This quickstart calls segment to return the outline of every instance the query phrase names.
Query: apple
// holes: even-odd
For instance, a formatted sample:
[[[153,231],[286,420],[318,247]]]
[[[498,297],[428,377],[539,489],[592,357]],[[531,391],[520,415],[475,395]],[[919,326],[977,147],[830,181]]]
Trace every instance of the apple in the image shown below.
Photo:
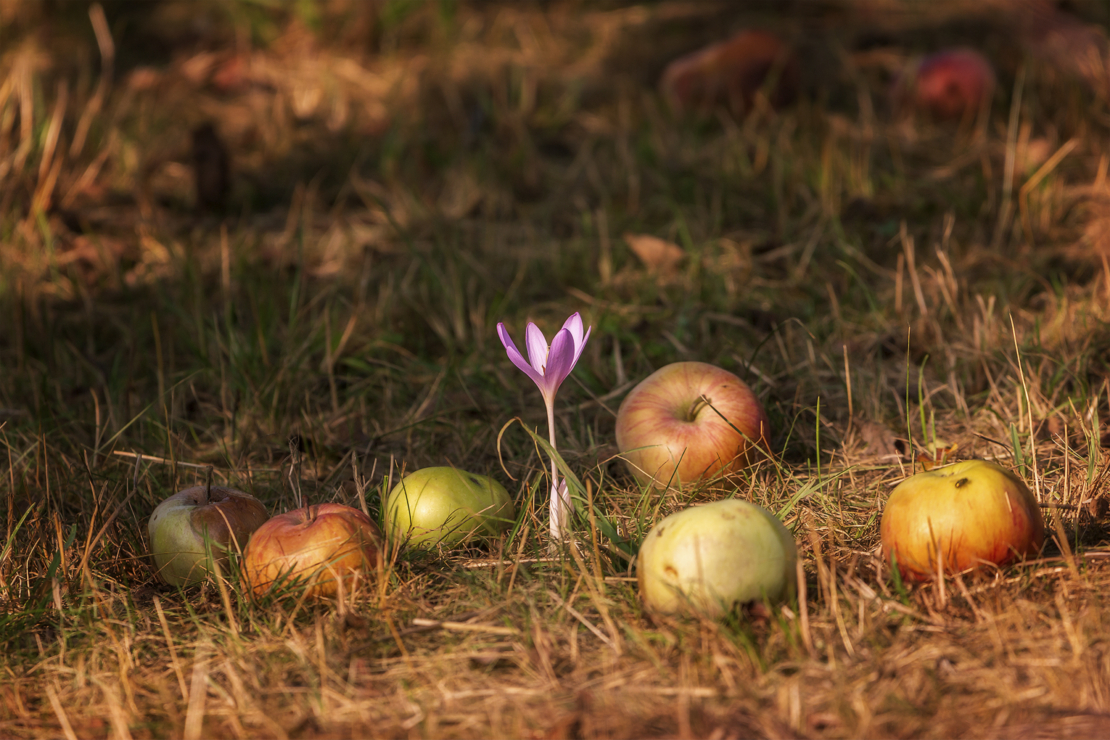
[[[672,61],[665,69],[660,81],[660,91],[674,110],[684,113],[695,112],[705,113],[724,102],[735,116],[740,117],[753,110],[756,95],[772,75],[776,76],[769,91],[771,105],[779,107],[789,104],[796,95],[798,84],[798,62],[790,47],[775,35],[761,30],[745,30],[724,41],[716,43]]]
[[[617,444],[631,472],[640,484],[678,489],[716,475],[738,471],[762,454],[768,454],[769,420],[761,404],[748,385],[735,375],[723,369],[702,362],[679,362],[661,368],[637,385],[622,402],[617,414],[616,431]]]
[[[509,528],[515,517],[515,509],[506,488],[492,478],[447,467],[429,467],[418,470],[402,479],[389,494],[386,505],[386,515],[391,538],[405,537],[411,546],[430,547],[440,544],[454,546],[480,535],[497,536]]]
[[[649,531],[638,553],[637,576],[641,598],[648,611],[661,614],[696,614],[716,619],[727,614],[737,606],[753,602],[777,603],[792,598],[796,591],[797,548],[791,534],[773,514],[758,505],[734,498],[684,509],[665,518]]]
[[[360,510],[338,503],[324,503],[292,510],[269,519],[255,531],[244,554],[243,571],[246,583],[256,596],[264,595],[276,584],[304,584],[309,595],[323,597],[335,595],[340,589],[340,580],[347,591],[359,580],[367,578],[377,567],[381,534],[374,522]]]
[[[927,114],[938,120],[954,120],[973,119],[984,107],[989,107],[996,83],[994,71],[989,61],[974,49],[958,48],[938,52],[923,58],[895,86],[895,99],[899,107],[908,107]]]
[[[155,508],[148,523],[149,540],[159,579],[172,586],[192,585],[205,580],[216,565],[226,567],[229,549],[240,551],[251,535],[268,517],[265,507],[255,496],[230,488],[204,485],[189,488],[174,494],[163,501]]]
[[[940,568],[950,573],[976,568],[984,564],[1002,565],[1039,552],[1044,542],[1045,527],[1038,503],[1024,481],[1012,471],[992,462],[975,459],[960,462],[915,474],[903,481],[891,492],[882,515],[880,530],[884,562],[896,564],[903,578],[910,580],[923,580],[934,577]]]

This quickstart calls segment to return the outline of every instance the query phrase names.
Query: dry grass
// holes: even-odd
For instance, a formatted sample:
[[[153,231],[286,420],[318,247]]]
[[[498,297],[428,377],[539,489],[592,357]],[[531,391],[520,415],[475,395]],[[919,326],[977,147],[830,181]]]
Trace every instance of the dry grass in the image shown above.
[[[1110,299],[1106,99],[996,32],[1008,8],[937,4],[927,17],[898,2],[734,6],[687,3],[334,3],[264,11],[252,3],[106,3],[103,16],[68,3],[48,20],[34,3],[0,8],[0,403],[0,529],[0,735],[7,737],[954,737],[1096,737],[1110,735],[1109,593]],[[206,475],[253,492],[279,512],[298,496],[378,507],[402,470],[447,463],[500,478],[521,504],[520,524],[501,543],[463,552],[397,553],[373,584],[336,602],[254,602],[231,580],[183,592],[158,585],[146,557],[145,522],[157,501]],[[576,524],[582,547],[547,557],[544,459],[522,428],[503,424],[543,425],[540,396],[505,359],[494,324],[555,326],[578,309],[595,332],[558,405],[559,447],[599,507],[633,543],[660,517],[689,503],[738,494],[780,513],[802,550],[805,588],[798,601],[769,615],[743,614],[721,623],[653,620],[641,611],[630,569],[588,518]],[[884,494],[911,470],[914,452],[948,445],[1019,468],[1045,508],[1054,535],[1040,559],[1001,571],[905,589],[892,582],[876,551]],[[779,462],[683,495],[643,496],[615,459],[613,411],[632,382],[679,358],[714,362],[741,374],[767,402]],[[808,58],[799,103],[778,113],[760,105],[749,118],[676,119],[652,87],[673,56],[750,25],[784,32]],[[887,105],[890,75],[940,42],[979,45],[998,62],[1001,85],[988,120],[958,129],[894,118]],[[191,131],[209,121],[223,140],[232,175],[213,212],[196,209]],[[666,266],[643,262],[632,249],[642,233],[673,243]],[[144,37],[171,49],[154,55]]]

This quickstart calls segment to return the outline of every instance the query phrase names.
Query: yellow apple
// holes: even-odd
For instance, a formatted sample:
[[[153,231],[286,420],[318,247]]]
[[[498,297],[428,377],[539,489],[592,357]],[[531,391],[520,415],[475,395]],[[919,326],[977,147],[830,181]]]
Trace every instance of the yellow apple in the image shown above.
[[[901,482],[890,494],[882,516],[880,528],[884,561],[896,564],[904,579],[922,580],[934,577],[940,568],[949,573],[964,571],[985,564],[1001,565],[1038,553],[1044,543],[1044,522],[1037,501],[1023,480],[1013,472],[993,462],[975,459],[960,462],[916,474]]]
[[[792,598],[796,591],[797,550],[792,535],[774,515],[756,504],[734,499],[729,499],[689,508],[663,518],[646,536],[638,554],[637,575],[641,598],[648,611],[664,614],[696,614],[717,619],[747,603],[762,602],[776,603]]]
[[[257,595],[263,595],[276,585],[304,585],[310,595],[324,597],[338,593],[340,580],[348,591],[359,579],[366,580],[375,572],[379,558],[380,530],[367,515],[358,509],[335,503],[323,503],[293,510],[273,517],[255,531],[244,554],[243,573],[248,587]]]
[[[509,529],[515,517],[515,509],[507,490],[492,478],[447,467],[429,467],[418,470],[407,476],[393,488],[386,502],[386,517],[391,538],[405,538],[408,544],[420,547],[430,547],[440,544],[453,546],[480,536],[496,536]]]
[[[661,368],[637,385],[622,402],[617,414],[616,431],[617,444],[630,471],[641,485],[677,489],[720,474],[738,471],[767,451],[770,432],[768,418],[760,402],[748,385],[732,373],[710,364],[698,362],[679,362]]]
[[[148,523],[148,535],[158,577],[167,584],[175,586],[193,585],[206,579],[216,563],[226,571],[229,549],[242,550],[251,535],[268,517],[264,505],[254,496],[234,489],[218,486],[194,486],[170,496],[156,507]]]

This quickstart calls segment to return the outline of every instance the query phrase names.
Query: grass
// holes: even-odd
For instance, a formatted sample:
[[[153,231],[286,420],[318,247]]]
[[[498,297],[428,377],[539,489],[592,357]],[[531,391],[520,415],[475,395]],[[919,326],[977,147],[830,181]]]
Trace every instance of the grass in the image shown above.
[[[991,31],[993,21],[946,3],[927,14],[909,3],[870,21],[847,4],[798,3],[797,12],[675,3],[235,3],[106,4],[100,39],[83,6],[66,4],[49,20],[31,3],[0,17],[0,396],[0,734],[9,737],[626,737],[1105,736],[1110,729],[1106,688],[1110,339],[1106,101]],[[521,511],[505,539],[468,550],[393,554],[372,584],[335,602],[252,600],[236,578],[180,592],[157,583],[147,553],[146,520],[159,500],[206,477],[252,492],[277,513],[304,499],[365,505],[373,517],[402,472],[444,463],[499,478]],[[902,584],[879,558],[878,521],[887,491],[912,470],[915,452],[957,445],[956,457],[988,457],[1020,470],[1042,504],[1053,534],[1041,558],[1004,570],[927,585]],[[655,619],[643,612],[626,555],[658,519],[685,506],[730,496],[753,500],[779,515],[797,539],[804,573],[799,599],[763,617],[742,613],[720,623]],[[692,358],[734,370],[766,401],[776,460],[680,495],[642,491],[620,464],[613,436],[615,409],[631,385],[666,363]],[[752,25],[782,30],[810,56],[799,102],[783,111],[687,120],[672,115],[653,88],[662,66],[677,54]],[[518,339],[529,319],[549,333],[579,310],[594,334],[557,402],[558,451],[593,507],[574,524],[583,546],[548,556],[544,414],[538,392],[507,360],[493,328],[503,320]],[[996,58],[1001,86],[981,130],[896,119],[887,108],[888,74],[935,40],[979,46]],[[211,120],[229,148],[233,178],[221,213],[194,212],[189,131]],[[678,245],[684,258],[669,271],[639,261],[623,235],[651,234]]]

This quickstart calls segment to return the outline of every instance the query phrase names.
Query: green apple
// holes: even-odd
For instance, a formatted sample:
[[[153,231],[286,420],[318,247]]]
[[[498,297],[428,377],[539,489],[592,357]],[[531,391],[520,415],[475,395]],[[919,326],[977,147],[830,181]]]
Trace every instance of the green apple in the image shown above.
[[[880,528],[884,562],[895,562],[903,578],[918,580],[934,577],[940,568],[949,573],[964,571],[985,564],[1001,565],[1039,552],[1044,542],[1044,522],[1037,501],[1023,480],[1013,472],[995,463],[983,460],[967,460],[915,474],[903,481],[891,492],[883,512]]]
[[[506,489],[490,477],[467,472],[450,467],[429,467],[418,470],[407,476],[393,488],[387,499],[386,514],[390,536],[405,538],[409,544],[421,547],[432,547],[438,544],[454,546],[479,536],[497,536],[508,529],[515,517],[515,509]]]
[[[796,592],[797,549],[791,534],[773,514],[756,504],[734,499],[729,499],[689,508],[666,517],[651,529],[640,548],[637,563],[637,576],[642,601],[649,611],[664,614],[695,614],[718,619],[729,613],[738,605],[764,601],[775,603],[791,598]]]
[[[216,486],[196,486],[181,491],[169,497],[156,507],[148,523],[149,542],[159,578],[169,585],[178,586],[192,585],[205,580],[213,569],[213,560],[226,570],[229,549],[240,550],[245,546],[252,532],[268,519],[266,509],[254,496],[234,489]]]

